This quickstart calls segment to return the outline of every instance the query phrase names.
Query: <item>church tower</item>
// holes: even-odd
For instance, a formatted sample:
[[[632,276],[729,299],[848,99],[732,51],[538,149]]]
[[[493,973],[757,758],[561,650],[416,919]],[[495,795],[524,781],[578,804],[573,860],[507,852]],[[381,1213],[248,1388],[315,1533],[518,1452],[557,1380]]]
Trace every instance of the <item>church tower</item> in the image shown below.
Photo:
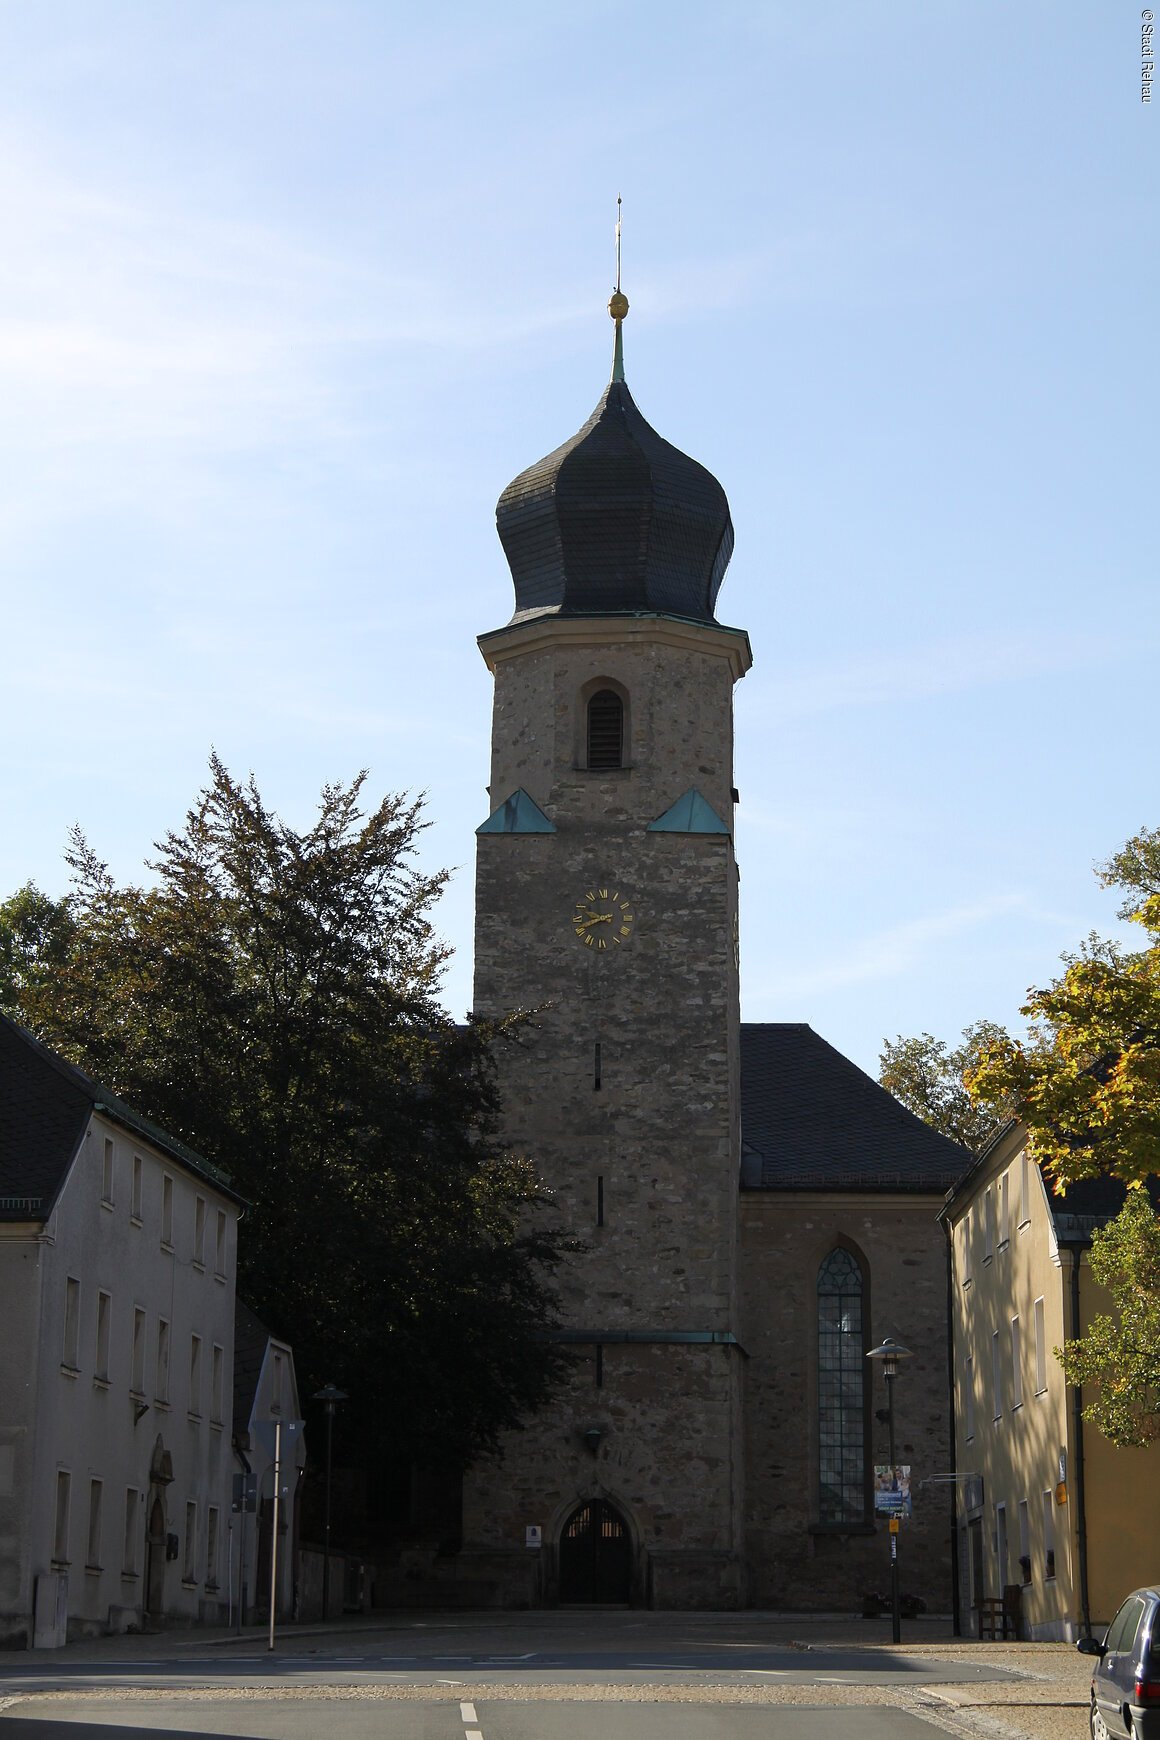
[[[638,411],[624,378],[622,328],[629,304],[618,288],[608,307],[616,325],[612,379],[582,430],[507,486],[496,519],[516,588],[513,618],[478,641],[495,683],[489,817],[478,831],[474,1004],[481,1017],[531,1009],[531,1023],[500,1061],[506,1140],[535,1159],[556,1198],[559,1219],[585,1246],[560,1272],[564,1336],[578,1356],[570,1386],[493,1460],[472,1470],[464,1491],[464,1554],[502,1602],[627,1602],[665,1607],[732,1607],[746,1600],[737,1255],[739,1136],[738,875],[733,851],[732,687],[751,664],[746,633],[717,623],[714,606],[734,542],[727,500],[715,477],[657,435]]]

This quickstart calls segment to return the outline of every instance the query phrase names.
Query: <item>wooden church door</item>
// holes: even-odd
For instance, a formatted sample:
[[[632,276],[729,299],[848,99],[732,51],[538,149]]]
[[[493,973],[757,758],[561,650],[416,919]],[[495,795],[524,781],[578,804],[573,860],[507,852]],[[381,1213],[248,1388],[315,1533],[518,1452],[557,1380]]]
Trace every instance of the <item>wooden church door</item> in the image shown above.
[[[629,1604],[632,1580],[632,1554],[631,1537],[625,1520],[613,1505],[601,1500],[588,1500],[575,1510],[565,1524],[561,1535],[559,1561],[561,1604]]]

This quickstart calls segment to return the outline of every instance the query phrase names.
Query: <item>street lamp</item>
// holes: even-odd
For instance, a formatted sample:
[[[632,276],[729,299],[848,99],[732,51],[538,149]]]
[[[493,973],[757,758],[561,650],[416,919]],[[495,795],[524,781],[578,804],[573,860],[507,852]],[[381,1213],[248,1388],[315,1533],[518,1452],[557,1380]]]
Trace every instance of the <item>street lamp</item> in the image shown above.
[[[897,1480],[895,1443],[894,1384],[900,1360],[912,1356],[911,1351],[887,1337],[880,1346],[870,1351],[865,1357],[881,1362],[887,1387],[889,1435],[889,1455],[892,1482]],[[898,1548],[901,1508],[900,1503],[898,1516],[890,1518],[890,1546],[892,1625],[892,1641],[897,1645],[900,1641],[900,1598]]]
[[[313,1394],[312,1400],[323,1403],[326,1415],[326,1473],[323,1580],[323,1622],[329,1619],[330,1552],[331,1538],[332,1466],[332,1439],[334,1414],[337,1404],[349,1399],[347,1393],[343,1392],[331,1382]]]

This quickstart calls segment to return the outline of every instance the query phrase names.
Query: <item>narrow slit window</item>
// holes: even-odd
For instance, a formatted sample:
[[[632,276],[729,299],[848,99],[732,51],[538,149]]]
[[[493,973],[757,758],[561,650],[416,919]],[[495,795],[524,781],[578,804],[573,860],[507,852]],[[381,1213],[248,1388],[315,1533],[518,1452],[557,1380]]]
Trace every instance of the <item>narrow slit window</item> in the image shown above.
[[[594,1091],[602,1091],[602,1063],[601,1042],[596,1042],[594,1048]]]
[[[624,714],[623,701],[613,690],[601,689],[589,699],[587,711],[587,765],[589,769],[612,769],[623,767]]]
[[[596,1203],[596,1217],[598,1226],[603,1226],[605,1222],[604,1191],[604,1176],[599,1174],[597,1178]]]

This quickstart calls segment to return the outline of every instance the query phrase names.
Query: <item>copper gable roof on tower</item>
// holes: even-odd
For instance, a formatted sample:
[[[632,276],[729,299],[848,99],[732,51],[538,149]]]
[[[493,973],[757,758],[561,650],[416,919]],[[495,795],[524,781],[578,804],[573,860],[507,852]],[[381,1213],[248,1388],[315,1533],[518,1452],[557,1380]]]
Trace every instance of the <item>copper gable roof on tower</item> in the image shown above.
[[[927,1125],[804,1023],[741,1024],[742,1189],[757,1190],[823,1190],[944,1193],[955,1185],[975,1162],[974,1155]]]
[[[716,598],[733,549],[734,535],[726,496],[715,476],[657,434],[640,413],[624,380],[621,326],[629,306],[618,286],[608,307],[617,325],[613,377],[586,424],[568,441],[519,475],[504,491],[497,506],[497,528],[513,576],[516,598],[515,623],[537,615],[660,614],[713,623]]]

